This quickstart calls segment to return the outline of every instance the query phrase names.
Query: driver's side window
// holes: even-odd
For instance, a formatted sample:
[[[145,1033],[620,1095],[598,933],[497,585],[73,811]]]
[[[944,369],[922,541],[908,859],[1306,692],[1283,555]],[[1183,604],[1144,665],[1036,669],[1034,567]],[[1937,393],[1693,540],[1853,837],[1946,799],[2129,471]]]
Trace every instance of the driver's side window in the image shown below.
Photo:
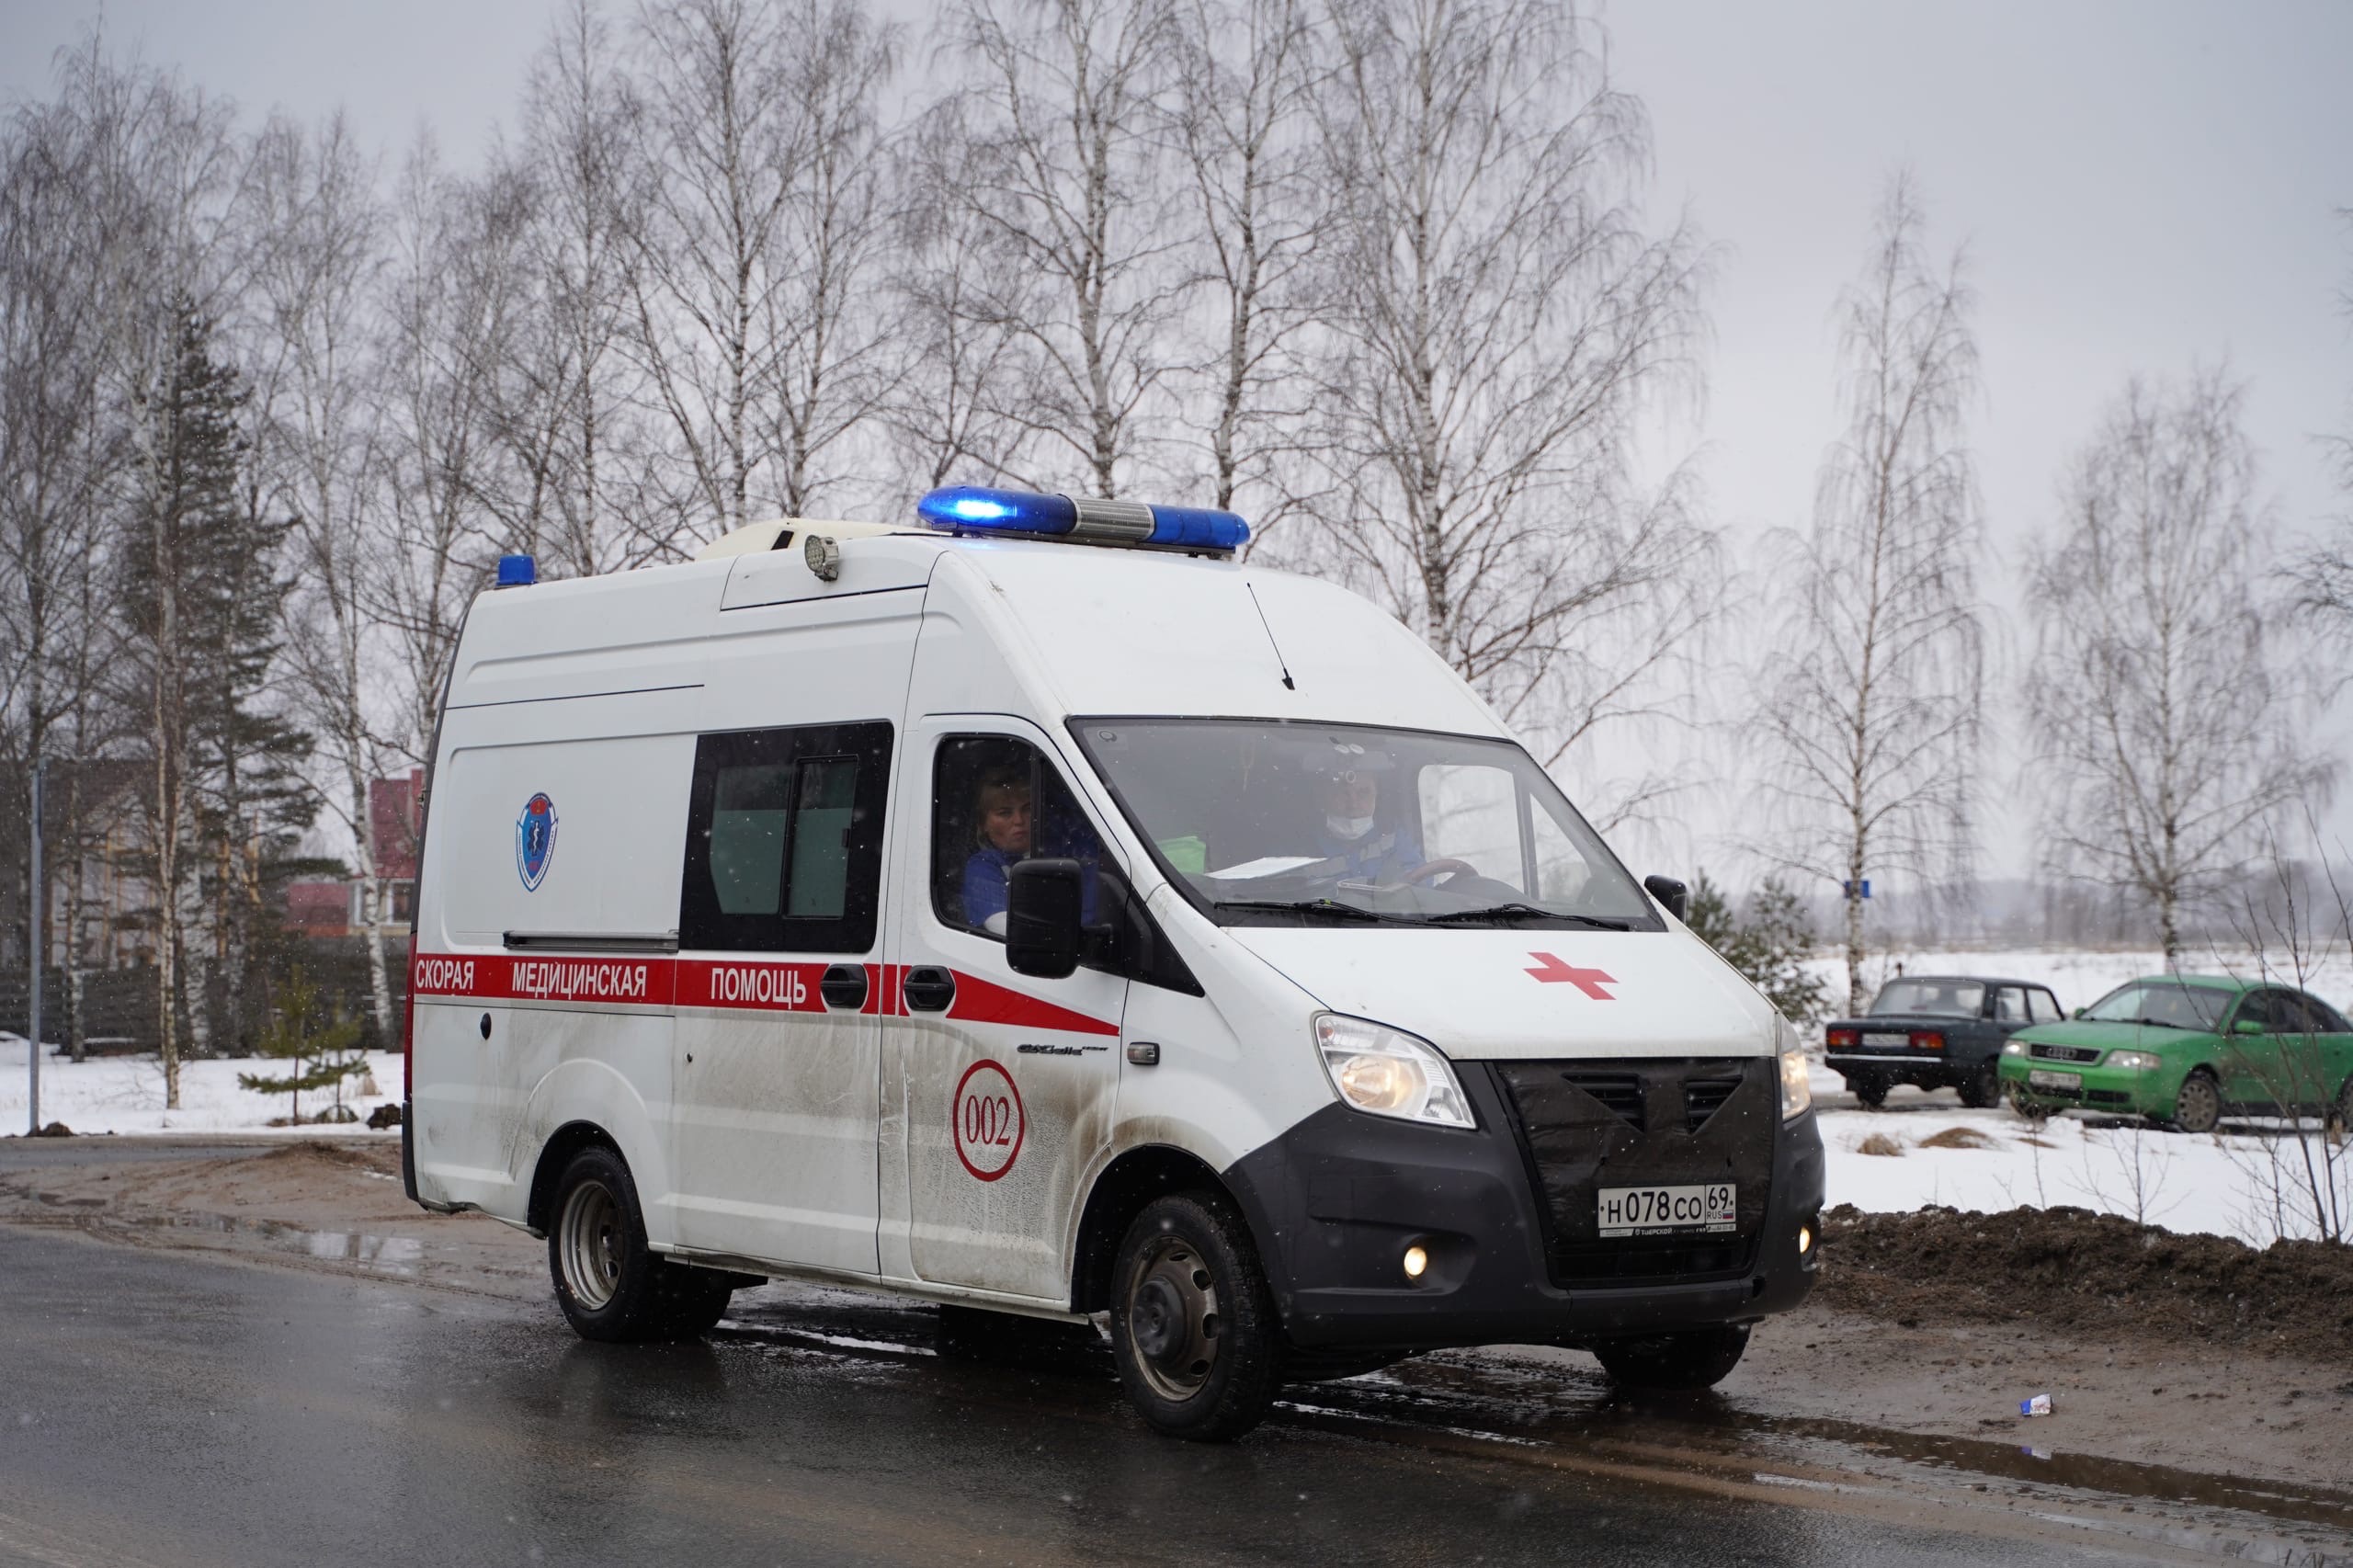
[[[930,879],[934,911],[943,925],[1001,940],[1004,935],[1008,872],[1013,865],[1035,855],[1079,859],[1085,872],[1085,907],[1093,918],[1102,847],[1055,767],[1029,743],[1006,735],[974,734],[944,738],[936,753]]]

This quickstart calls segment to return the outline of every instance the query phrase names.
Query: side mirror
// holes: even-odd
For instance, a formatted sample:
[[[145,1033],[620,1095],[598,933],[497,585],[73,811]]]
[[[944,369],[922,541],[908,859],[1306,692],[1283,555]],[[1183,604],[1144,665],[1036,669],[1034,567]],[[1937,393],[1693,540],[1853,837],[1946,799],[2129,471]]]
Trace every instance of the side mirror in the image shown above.
[[[2232,1033],[2238,1035],[2259,1036],[2265,1033],[2265,1026],[2261,1021],[2252,1018],[2240,1018],[2234,1023]]]
[[[1688,920],[1688,891],[1684,881],[1660,875],[1653,875],[1645,878],[1643,884],[1645,890],[1679,921]]]
[[[1008,965],[1017,973],[1040,978],[1056,979],[1069,976],[1078,965],[1082,945],[1083,869],[1078,860],[1068,858],[1031,858],[1016,863],[1007,872],[1006,953]]]
[[[2070,1017],[2076,1019],[2084,1018],[2086,1010],[2084,1006],[2078,1006],[2072,1011]]]

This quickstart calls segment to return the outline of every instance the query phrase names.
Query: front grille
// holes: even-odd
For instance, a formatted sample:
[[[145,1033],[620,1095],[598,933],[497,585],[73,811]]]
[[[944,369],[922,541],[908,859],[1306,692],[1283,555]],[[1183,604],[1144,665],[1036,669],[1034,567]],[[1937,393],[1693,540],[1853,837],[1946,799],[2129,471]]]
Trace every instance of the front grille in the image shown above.
[[[1740,1278],[1750,1269],[1768,1202],[1779,1110],[1772,1060],[1701,1058],[1495,1063],[1539,1203],[1552,1278],[1563,1286]],[[1734,1233],[1602,1239],[1598,1234],[1597,1193],[1604,1187],[1728,1182],[1737,1183]]]
[[[1707,1122],[1730,1098],[1740,1086],[1742,1080],[1737,1076],[1688,1080],[1683,1088],[1687,1127],[1694,1131]]]
[[[1571,1071],[1560,1074],[1565,1082],[1599,1102],[1614,1115],[1637,1129],[1644,1128],[1646,1121],[1644,1094],[1642,1078],[1631,1074],[1585,1073]]]
[[[2097,1060],[2101,1053],[2100,1049],[2086,1048],[2034,1042],[2029,1045],[2029,1054],[2035,1059],[2080,1063],[2086,1063]]]

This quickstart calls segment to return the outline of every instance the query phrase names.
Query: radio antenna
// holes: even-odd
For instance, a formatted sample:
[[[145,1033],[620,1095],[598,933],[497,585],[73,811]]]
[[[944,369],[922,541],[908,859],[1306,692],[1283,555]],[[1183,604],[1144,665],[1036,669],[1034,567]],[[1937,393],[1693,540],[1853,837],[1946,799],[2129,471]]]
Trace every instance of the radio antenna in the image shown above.
[[[1255,590],[1255,584],[1245,583],[1245,588],[1249,593],[1271,647],[1276,655],[1283,684],[1287,689],[1297,690],[1296,686],[1275,638]]]

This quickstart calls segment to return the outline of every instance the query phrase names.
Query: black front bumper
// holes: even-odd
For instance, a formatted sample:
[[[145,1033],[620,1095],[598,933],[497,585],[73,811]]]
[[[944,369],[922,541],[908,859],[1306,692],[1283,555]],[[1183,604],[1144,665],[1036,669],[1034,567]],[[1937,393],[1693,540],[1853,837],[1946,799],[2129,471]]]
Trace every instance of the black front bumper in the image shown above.
[[[1798,1250],[1800,1227],[1815,1226],[1824,1198],[1824,1153],[1812,1112],[1783,1124],[1774,1108],[1753,1156],[1770,1175],[1760,1196],[1752,1175],[1742,1183],[1739,1234],[1711,1250],[1664,1251],[1655,1244],[1629,1243],[1614,1269],[1611,1244],[1572,1233],[1577,1199],[1542,1126],[1532,1136],[1520,1101],[1528,1093],[1525,1064],[1456,1063],[1481,1125],[1471,1132],[1413,1125],[1331,1105],[1234,1165],[1224,1176],[1250,1220],[1289,1337],[1300,1346],[1418,1349],[1506,1343],[1580,1346],[1608,1337],[1753,1320],[1796,1306],[1813,1286],[1819,1249]],[[1687,1159],[1645,1171],[1609,1166],[1613,1181],[1681,1182],[1697,1178]],[[1430,1264],[1418,1283],[1404,1278],[1401,1257],[1410,1245],[1424,1247]],[[1504,1074],[1520,1074],[1517,1098]],[[1578,1062],[1579,1069],[1629,1064]]]

